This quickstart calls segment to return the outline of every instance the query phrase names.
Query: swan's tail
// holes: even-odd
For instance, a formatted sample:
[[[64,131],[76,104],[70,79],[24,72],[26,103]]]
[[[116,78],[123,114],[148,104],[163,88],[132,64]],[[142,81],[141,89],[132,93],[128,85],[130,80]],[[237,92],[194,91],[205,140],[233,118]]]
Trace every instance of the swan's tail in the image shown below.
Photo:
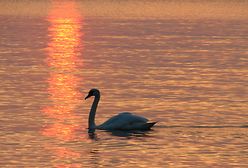
[[[151,129],[151,127],[152,127],[158,122],[149,122],[151,123],[146,123],[144,124],[144,128],[147,130]]]

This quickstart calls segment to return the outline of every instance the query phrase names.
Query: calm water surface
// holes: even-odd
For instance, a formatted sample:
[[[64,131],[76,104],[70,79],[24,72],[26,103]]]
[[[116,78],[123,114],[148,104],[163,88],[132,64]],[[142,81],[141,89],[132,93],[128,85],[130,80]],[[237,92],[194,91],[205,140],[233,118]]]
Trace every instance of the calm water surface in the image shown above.
[[[248,167],[248,95],[248,28],[247,13],[236,8],[242,8],[245,4],[237,3],[235,8],[231,8],[232,4],[227,3],[220,9],[225,9],[230,12],[220,11],[212,7],[212,15],[188,13],[183,14],[175,10],[171,17],[159,9],[144,13],[137,6],[137,13],[133,12],[132,2],[125,3],[127,11],[100,11],[97,5],[103,6],[118,7],[119,3],[95,4],[90,14],[91,2],[82,3],[70,1],[56,2],[45,1],[41,3],[28,1],[18,2],[14,1],[10,4],[1,2],[2,10],[0,17],[0,74],[1,78],[0,87],[0,148],[0,167],[56,167],[60,168],[79,167],[203,167]],[[93,135],[88,135],[87,130],[88,114],[92,100],[84,101],[84,97],[90,88],[96,87],[101,90],[102,97],[96,118],[96,123],[101,123],[113,115],[121,111],[130,111],[158,122],[152,131],[131,133],[125,132],[112,132],[98,131]],[[162,6],[169,2],[150,3],[151,8]],[[194,3],[185,3],[185,8],[195,9]],[[120,17],[121,13],[127,12],[126,17]]]

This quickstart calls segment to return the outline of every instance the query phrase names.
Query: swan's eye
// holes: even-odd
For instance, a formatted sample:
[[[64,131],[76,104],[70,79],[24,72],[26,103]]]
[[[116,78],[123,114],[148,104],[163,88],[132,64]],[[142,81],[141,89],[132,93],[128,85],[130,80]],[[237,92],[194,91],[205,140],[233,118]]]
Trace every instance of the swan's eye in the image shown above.
[[[89,95],[93,95],[94,93],[95,92],[91,90],[89,93]]]

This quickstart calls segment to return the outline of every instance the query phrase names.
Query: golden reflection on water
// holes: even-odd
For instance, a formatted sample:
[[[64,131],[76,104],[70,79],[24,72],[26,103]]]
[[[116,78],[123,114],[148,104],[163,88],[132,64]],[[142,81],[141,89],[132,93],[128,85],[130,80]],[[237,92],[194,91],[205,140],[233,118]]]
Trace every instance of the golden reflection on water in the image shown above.
[[[48,21],[50,22],[50,26],[48,29],[50,40],[48,44],[48,54],[47,63],[50,68],[50,76],[48,80],[49,85],[48,90],[49,97],[53,105],[43,108],[43,112],[53,121],[50,125],[45,126],[42,132],[43,135],[57,139],[61,142],[69,141],[75,139],[76,130],[79,130],[80,118],[75,115],[73,110],[80,104],[80,94],[78,90],[78,87],[80,79],[76,75],[80,66],[82,66],[82,61],[77,57],[82,49],[82,43],[81,41],[82,35],[81,31],[82,19],[75,7],[75,2],[71,1],[69,2],[53,2],[51,11],[48,17]],[[62,160],[70,158],[76,158],[80,157],[80,153],[74,151],[66,147],[55,146],[51,144],[47,144],[46,149],[54,153],[58,160]],[[67,167],[67,165],[58,163],[55,167]],[[69,165],[74,167],[79,165]]]

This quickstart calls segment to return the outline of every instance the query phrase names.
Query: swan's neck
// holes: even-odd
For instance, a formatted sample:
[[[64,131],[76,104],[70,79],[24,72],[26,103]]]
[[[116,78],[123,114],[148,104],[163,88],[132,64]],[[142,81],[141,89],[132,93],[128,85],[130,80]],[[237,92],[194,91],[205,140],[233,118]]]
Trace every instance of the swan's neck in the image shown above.
[[[100,99],[100,94],[99,94],[95,96],[90,112],[88,122],[89,132],[93,132],[92,131],[94,132],[96,126],[95,123],[95,117],[96,111],[98,104],[98,103]]]

